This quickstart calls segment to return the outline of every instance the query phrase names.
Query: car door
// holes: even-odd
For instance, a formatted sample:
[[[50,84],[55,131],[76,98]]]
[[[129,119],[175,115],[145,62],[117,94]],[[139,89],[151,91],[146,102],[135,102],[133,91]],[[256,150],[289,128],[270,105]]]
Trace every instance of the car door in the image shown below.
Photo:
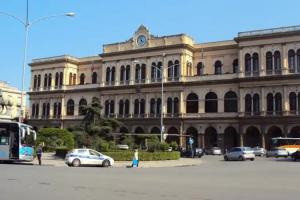
[[[235,159],[234,158],[235,150],[237,148],[233,148],[229,150],[228,154],[228,158],[231,160]]]
[[[93,150],[89,150],[89,152],[90,156],[89,154],[91,164],[96,165],[101,165],[102,163],[102,161],[100,159],[100,153],[97,153],[99,152]]]
[[[234,148],[233,155],[232,153],[232,158],[233,160],[237,160],[239,158],[239,154],[240,150],[239,148]]]

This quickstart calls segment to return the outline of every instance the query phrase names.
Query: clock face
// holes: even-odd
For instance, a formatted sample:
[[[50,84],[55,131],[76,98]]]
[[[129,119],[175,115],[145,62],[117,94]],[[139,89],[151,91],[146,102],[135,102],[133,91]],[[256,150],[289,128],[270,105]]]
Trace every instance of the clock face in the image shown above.
[[[138,36],[137,40],[137,44],[140,46],[142,46],[146,44],[146,37],[143,35],[139,35],[141,36]]]

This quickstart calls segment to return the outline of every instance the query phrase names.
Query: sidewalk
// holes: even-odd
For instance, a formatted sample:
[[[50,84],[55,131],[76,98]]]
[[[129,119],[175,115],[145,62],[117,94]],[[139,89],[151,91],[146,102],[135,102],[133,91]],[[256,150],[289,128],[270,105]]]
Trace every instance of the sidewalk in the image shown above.
[[[191,159],[193,158],[180,158],[179,160],[175,160],[157,161],[140,161],[139,168],[144,168],[165,167],[174,167],[193,166],[199,165],[202,163],[201,159],[197,158]],[[55,156],[54,157],[54,153],[44,153],[42,157],[42,164],[46,166],[65,167],[67,167],[66,163],[65,165],[64,159],[59,158]],[[131,161],[115,161],[115,165],[112,167],[126,167],[131,166]],[[36,158],[32,163],[35,165],[38,165],[38,162]]]

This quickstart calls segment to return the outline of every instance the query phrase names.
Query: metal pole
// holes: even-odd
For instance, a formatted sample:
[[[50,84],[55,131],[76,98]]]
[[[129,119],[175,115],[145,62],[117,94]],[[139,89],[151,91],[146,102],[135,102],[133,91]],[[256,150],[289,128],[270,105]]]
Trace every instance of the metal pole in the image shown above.
[[[29,0],[27,0],[26,14],[25,29],[25,40],[24,51],[24,55],[22,71],[22,82],[21,99],[21,116],[19,117],[19,121],[22,122],[23,122],[23,118],[25,113],[24,112],[24,106],[23,108],[24,100],[24,94],[25,76],[25,71],[27,59],[27,53],[28,39],[29,25]]]
[[[164,97],[163,92],[164,86],[163,88],[164,76],[164,65],[162,65],[161,72],[162,70],[161,75],[162,73],[161,88],[161,142],[163,142],[164,141],[163,136],[164,129],[163,120],[164,104]]]

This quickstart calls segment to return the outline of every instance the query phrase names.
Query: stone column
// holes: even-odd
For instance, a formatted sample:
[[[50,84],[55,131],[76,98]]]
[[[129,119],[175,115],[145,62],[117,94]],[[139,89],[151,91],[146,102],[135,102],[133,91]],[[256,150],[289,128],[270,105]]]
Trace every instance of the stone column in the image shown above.
[[[203,132],[200,136],[201,136],[201,140],[202,144],[201,145],[204,150],[205,148],[205,136]]]
[[[260,48],[260,58],[259,56],[260,60],[259,58],[260,70],[260,76],[265,76],[266,73],[265,68],[265,61],[264,48]]]
[[[240,146],[243,147],[244,145],[244,139],[243,135],[245,134],[241,133],[239,134],[240,136]]]
[[[217,146],[221,148],[223,152],[224,150],[224,133],[218,133],[217,136]]]

